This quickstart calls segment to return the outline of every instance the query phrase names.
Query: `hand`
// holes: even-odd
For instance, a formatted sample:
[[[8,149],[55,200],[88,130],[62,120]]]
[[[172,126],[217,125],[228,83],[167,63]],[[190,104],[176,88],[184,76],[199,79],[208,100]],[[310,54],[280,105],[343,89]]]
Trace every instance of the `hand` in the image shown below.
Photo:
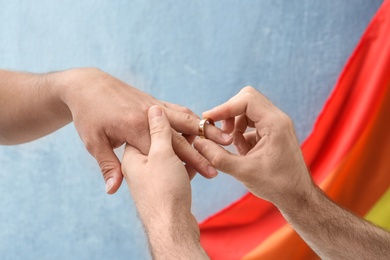
[[[244,184],[254,195],[277,204],[288,202],[288,196],[295,196],[307,192],[308,188],[312,188],[313,184],[307,170],[294,129],[292,122],[289,117],[272,104],[268,99],[252,87],[246,87],[235,96],[225,103],[209,111],[203,113],[204,117],[210,118],[215,121],[224,120],[225,130],[233,133],[234,144],[241,156],[232,154],[211,141],[198,139],[194,144],[195,148],[218,169],[232,175]],[[255,130],[246,133],[248,127]]]
[[[191,213],[191,191],[190,182],[191,168],[186,169],[182,162],[175,153],[172,147],[172,133],[167,116],[163,109],[157,106],[154,106],[149,109],[149,123],[151,142],[151,146],[148,155],[144,155],[141,151],[127,144],[122,163],[122,169],[141,219],[145,227],[154,256],[166,259],[173,259],[182,258],[187,255],[195,259],[197,254],[205,256],[199,244],[199,228],[196,220]]]
[[[218,174],[208,161],[192,148],[191,143],[197,133],[198,124],[200,119],[188,109],[177,105],[161,102],[152,97],[97,69],[75,69],[56,74],[58,83],[66,90],[62,97],[63,102],[68,106],[72,114],[75,126],[88,151],[93,155],[98,162],[106,182],[106,189],[109,194],[115,193],[119,187],[122,181],[121,165],[113,150],[126,142],[130,145],[135,147],[144,154],[148,154],[150,142],[146,111],[153,105],[158,105],[164,108],[172,125],[173,145],[175,151],[181,160],[187,163],[204,176],[210,178]],[[214,126],[207,126],[206,131],[207,137],[221,144],[228,144],[232,141],[231,137]]]
[[[216,168],[232,175],[239,180],[255,195],[275,204],[288,222],[306,242],[322,259],[387,259],[390,253],[390,233],[356,216],[332,202],[313,182],[305,164],[295,132],[290,118],[273,105],[267,98],[253,88],[246,87],[230,100],[223,104],[202,114],[203,116],[213,119],[214,121],[225,120],[225,130],[233,133],[234,143],[240,155],[231,154],[210,140],[196,140],[194,145]],[[253,132],[246,132],[248,127],[254,128]]]

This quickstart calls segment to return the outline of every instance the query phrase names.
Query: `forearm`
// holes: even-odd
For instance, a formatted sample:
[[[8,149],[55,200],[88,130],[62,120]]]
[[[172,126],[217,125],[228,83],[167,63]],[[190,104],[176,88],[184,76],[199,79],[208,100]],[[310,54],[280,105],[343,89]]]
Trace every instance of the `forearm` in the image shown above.
[[[72,119],[70,111],[61,99],[61,93],[63,90],[56,77],[61,73],[41,74],[35,74],[0,70],[0,144],[16,144],[30,141],[48,134],[69,123]]]
[[[301,197],[295,200],[291,200],[283,206],[279,208],[286,219],[298,233],[307,243],[321,258],[328,259],[388,259],[390,255],[390,233],[356,216],[333,203],[326,196],[318,187],[314,187],[305,197]]]
[[[180,216],[173,218],[168,218],[160,216],[155,219],[148,222],[143,222],[146,233],[148,237],[150,249],[153,259],[209,259],[207,255],[200,244],[199,229],[195,219],[192,215],[187,217]]]

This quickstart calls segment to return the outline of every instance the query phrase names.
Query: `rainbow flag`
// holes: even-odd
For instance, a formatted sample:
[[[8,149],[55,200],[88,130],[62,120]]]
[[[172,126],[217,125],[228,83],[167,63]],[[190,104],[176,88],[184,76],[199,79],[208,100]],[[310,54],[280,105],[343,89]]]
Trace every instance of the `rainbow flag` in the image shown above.
[[[390,228],[390,31],[390,0],[385,0],[372,20],[342,72],[331,95],[318,118],[311,134],[301,146],[307,164],[315,181],[334,201],[358,215],[386,228]],[[201,234],[201,244],[212,259],[317,259],[318,257],[286,222],[277,209],[271,204],[248,193],[242,198],[220,212],[210,217],[200,224]]]

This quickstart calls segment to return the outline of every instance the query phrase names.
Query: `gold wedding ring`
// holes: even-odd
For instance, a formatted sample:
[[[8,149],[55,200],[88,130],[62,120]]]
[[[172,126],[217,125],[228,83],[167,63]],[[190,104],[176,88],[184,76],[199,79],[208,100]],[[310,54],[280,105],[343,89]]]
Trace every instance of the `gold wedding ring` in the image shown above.
[[[212,119],[209,119],[208,118],[200,120],[198,127],[198,134],[200,138],[205,138],[205,130],[204,132],[205,124],[207,123],[213,125],[214,125],[214,123]]]

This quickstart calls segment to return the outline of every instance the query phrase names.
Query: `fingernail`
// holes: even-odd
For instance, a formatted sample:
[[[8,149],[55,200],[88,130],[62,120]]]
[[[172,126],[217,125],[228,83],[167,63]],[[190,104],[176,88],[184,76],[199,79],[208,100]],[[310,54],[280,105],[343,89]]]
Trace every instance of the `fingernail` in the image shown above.
[[[114,180],[115,179],[111,178],[107,180],[106,185],[106,193],[110,193],[109,192],[112,188],[114,185]]]
[[[230,141],[232,137],[228,134],[226,133],[222,133],[222,138],[226,141]]]
[[[208,173],[210,177],[213,177],[217,176],[218,173],[214,167],[210,166],[208,166]]]
[[[162,110],[161,108],[157,106],[154,106],[150,108],[149,111],[149,118],[152,119],[156,117],[158,117],[162,115]]]

